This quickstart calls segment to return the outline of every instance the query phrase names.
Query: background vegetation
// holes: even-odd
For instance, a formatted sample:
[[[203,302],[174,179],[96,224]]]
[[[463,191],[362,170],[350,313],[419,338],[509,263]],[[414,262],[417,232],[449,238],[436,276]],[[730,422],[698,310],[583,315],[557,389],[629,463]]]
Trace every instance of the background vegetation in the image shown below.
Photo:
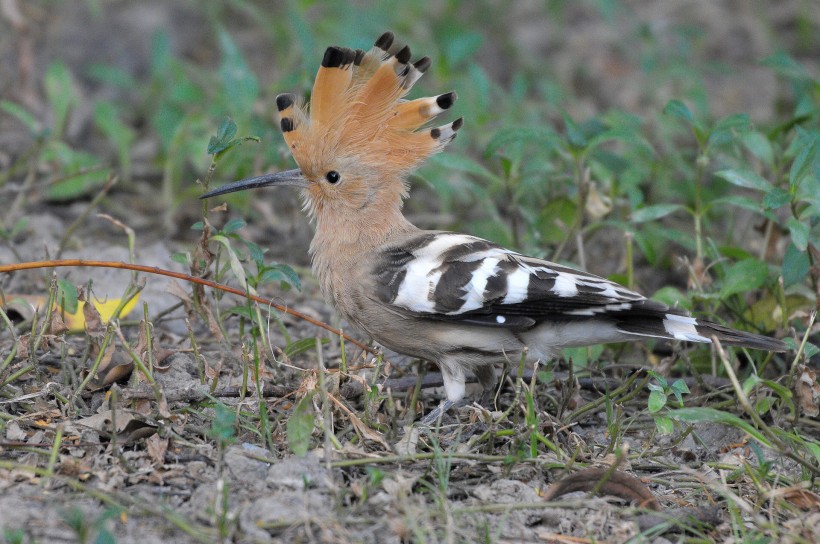
[[[536,491],[578,465],[632,462],[648,473],[687,464],[672,453],[704,424],[737,431],[742,453],[729,462],[701,439],[688,469],[722,470],[721,491],[711,497],[703,480],[652,479],[682,504],[719,503],[722,526],[690,530],[686,538],[778,541],[790,532],[810,541],[820,535],[816,495],[801,504],[793,493],[812,495],[820,467],[817,325],[812,324],[820,293],[820,17],[813,1],[680,3],[603,0],[579,2],[259,2],[0,2],[0,203],[0,265],[68,254],[88,258],[124,251],[116,259],[174,267],[258,291],[344,327],[323,304],[306,267],[310,231],[295,195],[283,191],[233,195],[226,210],[208,211],[196,200],[203,187],[293,166],[278,130],[273,97],[282,91],[308,95],[321,54],[330,43],[366,49],[387,28],[434,64],[410,96],[456,91],[460,98],[448,116],[466,118],[456,141],[412,176],[407,213],[419,226],[471,232],[525,252],[589,269],[661,300],[740,328],[784,338],[795,351],[782,356],[751,352],[726,355],[704,347],[674,351],[666,344],[573,349],[523,382],[510,379],[495,413],[476,411],[462,425],[428,434],[407,450],[408,424],[436,400],[376,388],[386,377],[423,368],[355,355],[335,338],[263,308],[190,287],[176,307],[145,291],[137,321],[85,327],[85,335],[56,330],[52,319],[19,310],[5,312],[0,335],[5,441],[0,447],[9,500],[33,496],[14,474],[27,473],[65,495],[75,493],[111,510],[65,510],[51,522],[69,525],[79,538],[130,538],[134,525],[156,518],[187,539],[299,538],[377,540],[381,529],[413,541],[501,540],[536,530],[486,498],[477,506],[457,491],[475,475],[452,470],[462,452]],[[108,469],[90,462],[77,479],[67,467],[72,445],[62,442],[64,427],[106,409],[134,410],[160,429],[165,448],[202,453],[215,462],[202,500],[180,515],[138,499],[127,478],[107,489]],[[327,518],[269,519],[261,533],[249,530],[255,496],[223,471],[237,440],[267,461],[323,452],[334,490],[320,489]],[[17,274],[0,278],[7,310],[18,293],[41,293],[69,314],[92,270],[47,277]],[[203,383],[207,396],[167,406],[172,384],[161,382],[153,346],[161,343],[190,357],[193,383]],[[99,383],[101,392],[118,380],[123,388],[154,387],[148,402],[96,396],[92,387],[110,343],[133,364]],[[126,450],[161,472],[168,461],[138,436],[118,446],[110,431],[97,454],[133,477],[135,460],[122,461]],[[366,395],[335,404],[333,400],[361,362]],[[14,519],[3,519],[7,541],[46,540]],[[538,523],[553,532],[618,540],[614,533],[585,527],[582,518],[571,530]],[[603,387],[580,396],[575,378],[619,379],[626,389]],[[692,393],[683,376],[719,377],[717,392]],[[261,401],[271,384],[291,388],[287,403]],[[242,383],[241,403],[218,396],[219,386]],[[123,301],[143,289],[136,280],[124,289],[103,294]],[[110,228],[88,218],[101,210],[122,222]],[[402,526],[370,518],[374,512],[396,516]],[[403,454],[412,483],[389,454]],[[368,466],[357,459],[366,453],[382,458]],[[373,531],[356,530],[356,519],[366,519]],[[129,529],[118,512],[138,517]]]

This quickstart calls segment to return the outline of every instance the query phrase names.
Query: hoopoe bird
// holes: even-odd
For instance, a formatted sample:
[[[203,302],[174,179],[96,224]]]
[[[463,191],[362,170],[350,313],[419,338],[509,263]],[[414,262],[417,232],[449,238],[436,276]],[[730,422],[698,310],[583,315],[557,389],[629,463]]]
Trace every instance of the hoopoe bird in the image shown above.
[[[411,49],[397,45],[388,31],[367,52],[334,46],[327,49],[314,82],[309,110],[291,93],[276,97],[282,134],[299,168],[238,181],[201,196],[207,198],[245,189],[284,185],[298,187],[316,232],[310,246],[312,267],[324,294],[346,320],[362,329],[377,342],[399,353],[437,363],[440,367],[447,398],[445,409],[464,397],[466,372],[471,370],[488,393],[495,385],[494,364],[520,360],[521,355],[532,361],[553,358],[561,348],[636,340],[649,337],[708,343],[715,337],[723,344],[778,352],[788,349],[782,341],[697,319],[682,310],[652,300],[604,278],[541,259],[525,256],[483,239],[464,234],[418,229],[403,216],[402,205],[408,194],[407,176],[430,155],[443,149],[457,134],[463,119],[433,128],[426,125],[454,104],[455,92],[407,101],[404,97],[431,64],[428,56],[411,63]]]

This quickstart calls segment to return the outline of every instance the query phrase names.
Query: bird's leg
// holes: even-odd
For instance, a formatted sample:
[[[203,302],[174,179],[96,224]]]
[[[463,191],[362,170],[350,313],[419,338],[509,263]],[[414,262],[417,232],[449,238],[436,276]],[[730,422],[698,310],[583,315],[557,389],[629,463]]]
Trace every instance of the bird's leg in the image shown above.
[[[419,424],[423,426],[431,427],[437,424],[442,416],[452,407],[456,405],[456,403],[448,399],[444,399],[438,406],[419,421]],[[462,401],[458,401],[463,403],[463,398]]]
[[[456,361],[448,360],[440,362],[443,383],[447,395],[447,399],[442,401],[438,407],[432,411],[419,422],[423,425],[431,426],[437,422],[449,409],[455,406],[462,406],[468,404],[464,399],[466,380],[463,367]]]
[[[498,384],[495,369],[493,365],[489,364],[485,365],[476,366],[473,371],[483,389],[482,395],[479,400],[479,404],[484,408],[493,409],[493,398]]]

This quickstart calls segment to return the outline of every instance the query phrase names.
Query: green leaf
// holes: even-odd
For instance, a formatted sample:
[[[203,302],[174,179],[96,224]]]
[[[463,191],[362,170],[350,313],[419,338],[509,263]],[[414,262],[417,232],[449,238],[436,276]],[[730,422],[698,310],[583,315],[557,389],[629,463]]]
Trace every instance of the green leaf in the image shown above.
[[[773,397],[763,397],[755,402],[754,408],[757,413],[762,416],[768,413],[774,405],[776,403],[776,399]]]
[[[153,36],[150,55],[151,71],[152,76],[159,78],[164,77],[170,69],[173,59],[169,35],[165,30],[158,30]]]
[[[232,247],[229,239],[222,235],[215,235],[210,238],[213,241],[221,244],[225,247],[232,273],[242,286],[244,288],[248,289],[251,294],[255,294],[255,291],[247,284],[247,276],[235,251]]]
[[[681,378],[672,383],[671,388],[674,392],[681,394],[687,394],[691,392],[685,382]],[[681,400],[680,396],[678,396],[678,400]]]
[[[190,253],[186,252],[176,252],[171,255],[171,260],[178,263],[185,265],[189,265],[191,257],[190,258]]]
[[[260,283],[281,282],[285,282],[298,290],[301,290],[301,281],[298,275],[290,266],[283,264],[276,264],[266,269],[260,279]]]
[[[817,136],[810,135],[804,132],[799,133],[802,137],[803,144],[791,167],[789,175],[789,180],[790,188],[795,191],[805,176],[810,174],[815,167],[815,162],[817,158],[818,143],[820,140]]]
[[[312,337],[308,337],[289,343],[283,351],[290,358],[292,358],[316,348],[316,339]],[[328,338],[324,338],[320,340],[323,345],[329,342]]]
[[[442,166],[446,168],[471,174],[492,181],[501,183],[501,180],[497,176],[480,164],[464,155],[458,155],[447,153],[441,153],[431,157],[428,162]]]
[[[778,187],[775,187],[764,196],[763,203],[765,210],[771,210],[776,209],[788,204],[791,201],[792,197],[790,193]]]
[[[582,150],[587,146],[588,141],[582,130],[570,116],[563,112],[563,117],[565,125],[565,130],[567,142],[569,143],[570,147],[576,150]]]
[[[674,431],[674,425],[673,420],[665,416],[654,416],[654,420],[657,429],[660,434],[665,435],[671,435]]]
[[[718,146],[733,141],[737,135],[747,132],[750,128],[750,122],[748,114],[732,114],[717,121],[711,131],[708,140],[708,146]]]
[[[6,100],[0,100],[0,109],[13,116],[18,119],[21,123],[25,125],[31,134],[36,136],[40,134],[42,130],[40,123],[37,120],[30,112],[23,107],[13,102]]]
[[[652,390],[659,390],[663,391],[668,385],[666,378],[656,372],[652,370],[647,370],[647,373],[655,379],[659,384],[655,384],[651,383],[647,386]],[[656,389],[659,387],[661,389]]]
[[[816,462],[820,463],[820,443],[813,441],[807,441],[804,445],[806,446],[807,450],[809,450],[814,457]]]
[[[770,191],[774,189],[770,182],[752,170],[738,169],[727,169],[715,173],[716,176],[721,178],[736,186],[764,191]]]
[[[810,342],[806,342],[804,349],[804,353],[807,358],[810,359],[819,353],[820,353],[820,347],[815,345]]]
[[[310,447],[311,437],[314,426],[315,419],[312,402],[313,392],[309,392],[299,402],[295,407],[287,421],[286,432],[289,447],[294,454],[299,457],[304,457],[307,453]]]
[[[568,361],[572,361],[573,367],[578,370],[586,369],[590,361],[596,361],[603,351],[604,345],[600,344],[598,345],[579,347],[565,348],[561,350],[562,358]]]
[[[757,214],[763,213],[760,202],[761,201],[737,194],[730,194],[728,195],[711,200],[708,205],[709,208],[725,205],[729,205],[734,206],[751,211]]]
[[[521,143],[532,144],[547,149],[555,147],[559,140],[555,132],[548,128],[534,127],[514,127],[497,131],[490,140],[485,149],[484,157],[488,158],[495,154],[499,149],[511,144],[517,144]]]
[[[742,430],[767,447],[771,447],[770,441],[759,431],[747,422],[733,414],[707,407],[693,407],[689,408],[681,408],[668,412],[668,416],[675,420],[687,422],[709,422],[725,424]]]
[[[219,442],[224,443],[229,441],[234,435],[236,420],[236,416],[234,411],[221,402],[218,402],[215,407],[215,411],[214,418],[211,423],[211,427],[208,434]]]
[[[677,211],[685,208],[681,205],[675,204],[660,204],[647,206],[634,211],[631,216],[632,223],[641,223],[656,220]]]
[[[743,381],[741,389],[744,394],[748,396],[753,389],[761,382],[761,378],[755,374],[752,374]]]
[[[768,269],[767,264],[756,259],[750,258],[736,263],[730,267],[723,280],[723,286],[720,292],[720,297],[724,298],[738,293],[742,293],[760,288],[765,282],[768,276]]]
[[[450,32],[444,46],[444,51],[447,63],[451,66],[464,62],[473,57],[483,43],[485,38],[482,33],[474,31],[465,31],[463,26],[460,31],[456,31]]]
[[[792,242],[797,249],[805,252],[808,246],[810,229],[809,225],[800,221],[794,217],[790,217],[786,223],[791,235]]]
[[[51,201],[62,201],[75,199],[91,193],[96,189],[102,186],[109,177],[109,169],[91,169],[74,173],[67,176],[48,188],[47,193],[47,198]]]
[[[241,51],[228,32],[223,29],[219,29],[218,35],[220,47],[222,54],[222,61],[219,68],[219,74],[228,102],[227,106],[238,116],[247,115],[252,111],[253,105],[259,93],[259,86],[257,78],[250,69]]]
[[[140,84],[136,80],[130,73],[123,69],[115,66],[98,63],[92,63],[85,72],[91,78],[99,82],[120,87],[124,89],[131,89],[136,87]]]
[[[568,229],[575,223],[578,211],[576,202],[566,197],[558,197],[547,203],[540,211],[536,223],[536,227],[541,236],[541,238],[545,244],[558,244],[564,240],[567,235]]]
[[[765,135],[758,131],[752,130],[741,135],[741,140],[745,148],[767,166],[771,167],[774,163],[774,152],[770,141]]]
[[[78,308],[78,290],[74,284],[64,279],[58,279],[57,284],[56,303],[67,313],[76,313]]]
[[[804,81],[812,81],[813,79],[811,75],[806,68],[790,56],[784,52],[778,52],[762,61],[762,64],[771,68],[780,75],[790,79],[794,79]]]
[[[782,272],[784,289],[801,282],[807,277],[810,267],[810,260],[807,252],[801,251],[791,242],[787,247],[783,261]]]
[[[248,250],[251,258],[257,265],[258,269],[263,267],[264,255],[265,251],[258,245],[248,240],[242,239]]]
[[[75,93],[70,72],[67,66],[61,62],[53,62],[47,69],[44,78],[44,85],[47,97],[53,113],[54,119],[54,123],[53,130],[56,135],[61,135],[66,123],[67,118],[70,110],[78,101],[77,97]]]
[[[685,121],[688,125],[693,125],[695,121],[693,114],[683,102],[677,99],[673,99],[668,102],[663,110],[664,115],[669,115]]]
[[[688,310],[692,310],[692,302],[689,297],[676,288],[671,286],[667,286],[661,288],[652,295],[652,299],[663,303],[671,307],[678,307]]]
[[[228,310],[230,314],[240,316],[245,318],[252,322],[255,320],[256,316],[255,311],[251,308],[246,305],[240,306],[233,306]]]
[[[120,166],[126,179],[130,179],[131,163],[131,148],[135,138],[135,134],[132,128],[124,123],[119,116],[118,110],[112,103],[102,101],[95,104],[94,115],[94,120],[96,125],[114,145],[116,149]]]
[[[660,391],[655,390],[650,393],[648,400],[648,408],[650,413],[655,413],[661,410],[666,404],[667,398],[665,394]]]
[[[229,220],[223,227],[221,230],[221,233],[227,235],[235,232],[245,227],[247,224],[243,219],[239,218],[235,218]]]
[[[211,136],[208,144],[207,153],[213,155],[217,154],[227,149],[230,145],[237,132],[237,124],[229,117],[224,117],[218,128],[215,136]]]
[[[88,153],[76,150],[59,140],[49,140],[41,156],[43,161],[55,161],[60,167],[60,178],[47,188],[47,197],[51,200],[67,200],[83,196],[90,193],[105,183],[109,175],[109,170],[101,166],[98,158]]]

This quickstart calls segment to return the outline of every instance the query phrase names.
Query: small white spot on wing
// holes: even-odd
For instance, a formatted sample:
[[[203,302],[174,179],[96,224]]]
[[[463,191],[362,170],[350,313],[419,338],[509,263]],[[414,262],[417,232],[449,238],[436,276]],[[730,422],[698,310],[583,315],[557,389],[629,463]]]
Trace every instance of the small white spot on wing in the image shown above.
[[[502,315],[497,315],[496,317],[496,321],[498,324],[502,324],[506,322],[506,318]]]

